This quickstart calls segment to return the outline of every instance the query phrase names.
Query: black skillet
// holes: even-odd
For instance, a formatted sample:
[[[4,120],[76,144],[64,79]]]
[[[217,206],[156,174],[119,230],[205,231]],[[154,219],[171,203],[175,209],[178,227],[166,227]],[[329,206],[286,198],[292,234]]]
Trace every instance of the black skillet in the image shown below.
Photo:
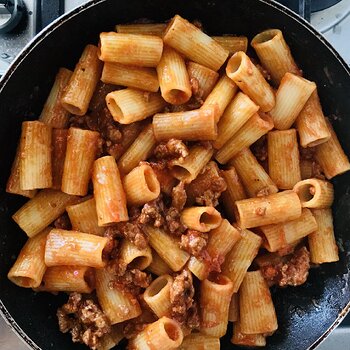
[[[317,82],[325,114],[331,117],[337,133],[346,152],[350,155],[350,69],[329,44],[305,21],[282,6],[272,1],[244,0],[235,1],[229,0],[197,1],[179,0],[129,0],[125,1],[111,0],[95,0],[62,17],[38,35],[35,39],[20,55],[0,82],[0,271],[0,310],[14,330],[34,349],[82,349],[86,347],[72,344],[69,335],[59,334],[55,315],[57,307],[67,298],[63,295],[56,297],[45,293],[39,294],[14,286],[7,280],[6,275],[15,258],[27,238],[11,219],[11,214],[24,203],[22,199],[5,194],[4,190],[20,131],[20,124],[25,119],[34,119],[38,117],[57,70],[61,65],[72,69],[86,43],[97,43],[99,32],[113,30],[114,25],[145,18],[160,22],[168,19],[177,13],[190,20],[199,19],[210,34],[232,33],[246,35],[250,38],[259,31],[272,27],[282,29],[296,60],[305,73],[306,77]],[[300,287],[272,290],[279,321],[279,329],[268,341],[267,349],[302,349],[315,348],[345,316],[350,307],[349,269],[350,261],[350,173],[334,179],[336,198],[333,208],[336,234],[340,249],[340,262],[313,269],[306,284]],[[229,326],[229,335],[222,340],[222,349],[234,349],[229,340],[231,330]]]

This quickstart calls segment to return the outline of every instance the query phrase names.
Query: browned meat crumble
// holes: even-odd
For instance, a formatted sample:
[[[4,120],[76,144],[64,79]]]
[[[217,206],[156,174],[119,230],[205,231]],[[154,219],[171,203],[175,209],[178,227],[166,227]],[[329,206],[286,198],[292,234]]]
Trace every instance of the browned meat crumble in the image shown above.
[[[73,342],[77,342],[85,344],[94,350],[98,348],[100,338],[104,335],[110,332],[110,325],[106,316],[97,304],[91,299],[84,299],[80,293],[71,293],[69,297],[68,302],[58,309],[57,314],[60,331],[64,333],[71,332]]]
[[[194,230],[187,230],[181,237],[181,241],[180,245],[181,249],[182,249],[186,251],[190,254],[196,257],[199,257],[206,246],[207,245],[208,235],[204,233]]]

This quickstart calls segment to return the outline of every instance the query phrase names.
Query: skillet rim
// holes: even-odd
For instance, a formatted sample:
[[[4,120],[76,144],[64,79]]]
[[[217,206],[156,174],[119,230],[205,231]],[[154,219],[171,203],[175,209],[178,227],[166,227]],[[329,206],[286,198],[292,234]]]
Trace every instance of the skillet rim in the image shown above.
[[[82,13],[88,9],[102,3],[111,0],[91,0],[75,8],[61,16],[40,31],[20,52],[15,59],[10,65],[5,73],[0,79],[0,94],[18,67],[35,48],[44,40],[57,28],[64,24],[72,18]],[[323,35],[319,32],[308,22],[303,18],[285,6],[273,0],[257,0],[265,4],[290,17],[312,34],[332,53],[334,57],[341,65],[346,72],[350,81],[350,67],[336,50]],[[34,350],[44,350],[34,342],[29,335],[25,333],[12,316],[0,298],[0,314],[11,329],[28,347]],[[312,344],[305,350],[313,350],[322,343],[341,322],[350,311],[350,299],[346,305],[341,311],[338,316],[328,329]]]

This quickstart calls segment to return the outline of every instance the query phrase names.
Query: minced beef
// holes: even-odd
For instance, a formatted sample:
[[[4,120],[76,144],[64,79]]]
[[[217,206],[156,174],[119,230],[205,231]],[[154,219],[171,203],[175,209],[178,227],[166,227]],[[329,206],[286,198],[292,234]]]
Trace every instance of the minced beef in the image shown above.
[[[186,251],[190,254],[196,257],[199,257],[206,246],[207,245],[208,235],[204,233],[194,230],[187,230],[181,237],[181,241],[180,245],[181,249],[182,249]]]
[[[156,159],[164,160],[168,160],[170,164],[168,165],[171,166],[171,161],[177,159],[175,160],[183,161],[185,157],[187,157],[189,153],[187,146],[180,140],[175,139],[171,139],[166,142],[159,143],[156,147],[154,151],[154,156],[155,154]]]
[[[58,309],[57,314],[60,331],[64,333],[71,332],[73,342],[83,343],[88,346],[93,350],[97,349],[101,337],[110,332],[111,328],[108,320],[106,316],[97,304],[91,299],[84,299],[80,293],[71,293],[69,297],[68,302]]]
[[[293,254],[281,257],[276,254],[270,254],[271,259],[265,259],[263,264],[260,259],[260,268],[264,277],[270,285],[276,284],[281,287],[289,286],[297,286],[303,284],[306,280],[308,276],[310,265],[310,256],[309,252],[305,246],[295,250]]]
[[[122,237],[128,240],[137,246],[138,248],[143,249],[147,246],[148,241],[147,237],[142,230],[142,227],[138,223],[134,222],[121,222],[107,228],[105,232],[105,236]]]
[[[183,209],[186,203],[187,199],[187,194],[185,188],[184,182],[181,181],[177,186],[173,188],[172,193],[172,201],[171,206],[179,210],[180,211]]]
[[[218,200],[222,193],[227,189],[227,185],[223,177],[220,176],[219,169],[214,161],[208,163],[201,173],[197,177],[196,179],[186,186],[186,191],[188,198],[188,204],[192,205],[194,203],[201,205],[210,206],[214,206],[214,207],[218,205]]]
[[[171,313],[171,317],[177,321],[182,325],[186,325],[192,329],[199,327],[198,309],[194,299],[195,290],[193,286],[193,282],[192,275],[188,270],[185,269],[175,276],[172,286],[170,290],[170,298],[172,309]]]

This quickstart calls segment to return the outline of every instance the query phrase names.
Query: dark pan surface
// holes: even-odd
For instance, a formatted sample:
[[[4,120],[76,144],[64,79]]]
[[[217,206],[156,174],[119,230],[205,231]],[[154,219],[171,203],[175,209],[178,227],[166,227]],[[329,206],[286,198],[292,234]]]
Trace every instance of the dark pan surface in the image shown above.
[[[25,119],[34,119],[38,117],[57,70],[61,65],[72,69],[86,43],[97,43],[98,32],[112,30],[115,24],[146,18],[156,21],[165,21],[177,13],[188,19],[200,19],[209,34],[232,33],[246,35],[251,39],[254,34],[269,27],[281,28],[297,62],[304,71],[306,77],[317,82],[325,114],[331,116],[336,131],[347,154],[350,154],[350,84],[349,69],[329,45],[304,21],[274,2],[245,0],[235,1],[206,1],[130,0],[126,1],[100,0],[84,6],[81,14],[76,10],[60,19],[39,35],[36,39],[21,55],[0,83],[0,272],[0,308],[11,324],[34,349],[84,349],[85,347],[72,344],[69,336],[59,333],[55,315],[57,307],[67,298],[63,295],[56,297],[46,294],[36,294],[12,285],[5,276],[26,239],[25,234],[11,221],[11,215],[23,204],[23,200],[6,194],[4,190],[20,131],[20,124]],[[333,327],[338,324],[349,308],[350,292],[349,284],[350,249],[350,173],[334,179],[336,199],[333,209],[336,235],[340,248],[340,262],[312,270],[308,281],[303,287],[272,291],[279,322],[279,329],[274,336],[268,339],[268,349],[301,349],[314,348]],[[227,336],[223,341],[222,349],[233,349]]]

